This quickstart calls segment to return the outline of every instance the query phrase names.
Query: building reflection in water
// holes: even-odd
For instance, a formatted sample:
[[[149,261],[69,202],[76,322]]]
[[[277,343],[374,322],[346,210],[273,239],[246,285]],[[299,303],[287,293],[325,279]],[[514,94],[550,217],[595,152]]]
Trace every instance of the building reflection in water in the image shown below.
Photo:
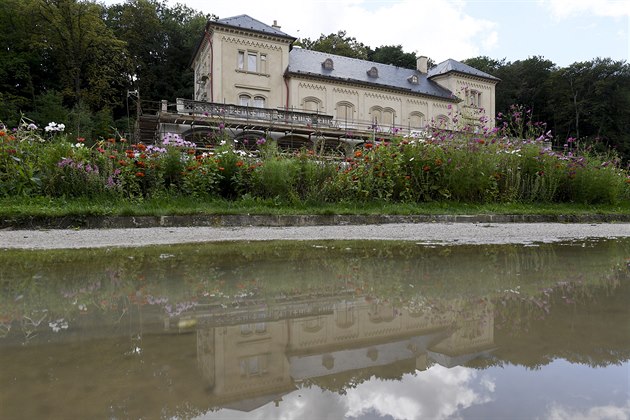
[[[420,311],[396,308],[387,301],[361,298],[346,300],[277,304],[272,307],[263,306],[250,311],[197,313],[197,359],[200,370],[212,396],[212,404],[218,407],[249,411],[273,401],[278,404],[282,396],[302,386],[315,383],[326,389],[341,389],[350,378],[368,378],[378,373],[395,374],[425,370],[434,363],[447,367],[457,366],[476,358],[489,356],[494,346],[493,305],[488,299],[480,299],[474,302],[459,300],[442,301],[440,307],[426,308]]]

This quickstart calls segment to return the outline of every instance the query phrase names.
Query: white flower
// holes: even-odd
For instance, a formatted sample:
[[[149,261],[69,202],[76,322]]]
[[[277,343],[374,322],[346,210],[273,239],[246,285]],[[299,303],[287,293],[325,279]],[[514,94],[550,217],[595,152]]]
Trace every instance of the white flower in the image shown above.
[[[49,322],[49,326],[55,333],[60,331],[62,329],[68,329],[68,323],[62,317],[61,319],[57,319],[56,321]]]
[[[65,129],[65,125],[61,123],[59,124],[58,124],[54,122],[50,122],[45,128],[45,131],[48,132],[63,132]]]

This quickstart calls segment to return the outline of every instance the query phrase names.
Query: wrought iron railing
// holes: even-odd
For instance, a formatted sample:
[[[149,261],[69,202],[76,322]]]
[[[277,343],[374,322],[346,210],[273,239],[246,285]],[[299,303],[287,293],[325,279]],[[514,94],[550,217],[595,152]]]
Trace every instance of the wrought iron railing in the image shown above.
[[[366,121],[337,119],[330,115],[294,109],[289,110],[281,109],[261,108],[229,104],[215,103],[178,98],[176,104],[176,112],[180,114],[200,116],[217,119],[234,120],[245,123],[253,123],[257,122],[272,126],[278,124],[284,124],[314,128],[324,128],[344,131],[349,135],[355,134],[364,136],[371,133],[375,136],[384,135],[393,135],[417,137],[426,137],[431,132],[422,128],[405,127],[393,124],[379,124],[375,121]],[[162,111],[168,111],[164,105]]]

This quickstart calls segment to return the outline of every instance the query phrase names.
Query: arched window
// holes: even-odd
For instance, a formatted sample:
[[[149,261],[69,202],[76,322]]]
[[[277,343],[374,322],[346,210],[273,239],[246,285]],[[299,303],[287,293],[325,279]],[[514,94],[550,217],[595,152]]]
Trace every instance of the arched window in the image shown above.
[[[425,117],[423,113],[417,112],[412,112],[409,117],[409,124],[411,128],[424,128],[426,123]]]
[[[370,109],[371,122],[375,125],[379,125],[382,124],[383,120],[383,111],[381,107],[379,106],[375,106]]]
[[[255,96],[253,99],[253,106],[259,108],[264,108],[265,106],[266,100],[264,97],[260,96]]]
[[[316,112],[320,111],[320,106],[321,102],[318,98],[312,97],[308,97],[304,99],[303,105],[303,109],[307,111]]]
[[[382,124],[387,126],[391,126],[394,124],[395,116],[395,111],[391,108],[386,108],[383,110],[382,119]]]
[[[251,104],[251,96],[246,94],[243,94],[239,95],[239,105],[242,106],[250,106]]]
[[[336,106],[336,118],[338,122],[343,123],[349,123],[353,122],[354,118],[354,105],[349,102],[339,102]]]
[[[449,122],[449,118],[446,116],[441,114],[437,116],[436,115],[435,121],[436,127],[444,129],[448,128]]]

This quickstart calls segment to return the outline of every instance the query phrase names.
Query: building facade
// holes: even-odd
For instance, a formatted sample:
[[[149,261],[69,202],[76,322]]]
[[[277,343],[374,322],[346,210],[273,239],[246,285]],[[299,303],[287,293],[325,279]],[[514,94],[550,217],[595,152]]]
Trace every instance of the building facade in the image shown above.
[[[280,30],[276,24],[269,26],[246,15],[241,15],[216,21],[209,21],[192,61],[195,77],[195,88],[194,100],[254,107],[303,111],[333,116],[336,126],[346,128],[361,128],[376,126],[381,130],[402,129],[421,129],[430,124],[456,129],[452,117],[457,114],[468,124],[478,124],[482,115],[495,116],[495,86],[499,79],[457,61],[449,59],[428,70],[426,57],[419,57],[415,70],[308,50],[293,46],[296,39]]]
[[[427,57],[419,56],[415,70],[303,49],[293,45],[296,38],[281,31],[276,23],[270,26],[246,15],[233,17],[208,22],[191,60],[195,90],[192,99],[177,99],[176,112],[170,112],[165,101],[156,120],[145,120],[145,124],[156,125],[161,133],[176,133],[190,140],[204,141],[215,137],[218,127],[241,144],[256,144],[252,140],[262,137],[272,137],[281,148],[306,148],[344,154],[352,153],[353,148],[368,140],[390,136],[431,136],[431,128],[458,130],[466,126],[492,126],[495,109],[495,86],[500,80],[493,76],[451,59],[428,69]]]

